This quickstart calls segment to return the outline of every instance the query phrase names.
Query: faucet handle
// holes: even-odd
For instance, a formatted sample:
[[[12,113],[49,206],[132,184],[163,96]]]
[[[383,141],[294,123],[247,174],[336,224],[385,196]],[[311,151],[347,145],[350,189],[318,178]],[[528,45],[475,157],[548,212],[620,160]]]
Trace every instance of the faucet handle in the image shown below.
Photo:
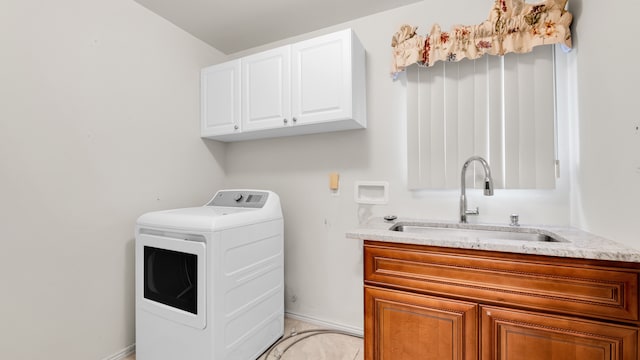
[[[510,219],[511,221],[510,226],[520,226],[519,221],[519,215],[517,214],[512,214],[510,215]]]
[[[466,215],[479,215],[479,207],[474,208],[476,209],[466,209],[465,212]]]

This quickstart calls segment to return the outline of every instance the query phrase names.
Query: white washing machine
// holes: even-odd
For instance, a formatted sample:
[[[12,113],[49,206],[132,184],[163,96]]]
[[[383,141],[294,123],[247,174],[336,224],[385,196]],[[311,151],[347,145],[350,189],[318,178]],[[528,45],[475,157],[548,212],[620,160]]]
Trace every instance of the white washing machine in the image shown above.
[[[257,358],[284,333],[283,220],[279,197],[274,192],[257,190],[220,190],[205,206],[147,213],[138,218],[135,231],[136,245],[136,360],[252,360]]]

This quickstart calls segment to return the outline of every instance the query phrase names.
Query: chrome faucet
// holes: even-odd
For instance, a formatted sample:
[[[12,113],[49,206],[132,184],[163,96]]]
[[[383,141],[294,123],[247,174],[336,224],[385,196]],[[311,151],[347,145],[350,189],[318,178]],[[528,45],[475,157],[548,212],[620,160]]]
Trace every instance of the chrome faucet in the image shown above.
[[[462,168],[461,175],[461,185],[460,208],[460,223],[467,223],[467,215],[479,215],[479,208],[471,209],[467,209],[466,188],[466,183],[465,179],[466,175],[466,171],[472,161],[476,161],[480,162],[483,168],[485,174],[484,185],[484,196],[493,196],[493,182],[489,165],[485,159],[479,156],[473,156],[467,159]]]

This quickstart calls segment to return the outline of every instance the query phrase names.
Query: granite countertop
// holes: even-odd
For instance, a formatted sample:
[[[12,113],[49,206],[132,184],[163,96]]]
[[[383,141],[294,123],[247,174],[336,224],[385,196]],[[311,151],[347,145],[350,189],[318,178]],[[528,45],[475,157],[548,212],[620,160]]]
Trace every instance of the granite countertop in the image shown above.
[[[523,225],[518,227],[513,227],[506,225],[476,224],[461,224],[453,222],[435,221],[429,221],[405,218],[400,218],[393,221],[386,221],[381,218],[372,218],[360,228],[347,232],[347,238],[407,244],[436,246],[454,248],[483,250],[574,258],[618,261],[640,263],[640,251],[578,229],[569,227]],[[558,241],[536,241],[501,239],[492,238],[488,236],[479,237],[472,234],[463,234],[452,231],[437,231],[431,234],[427,231],[409,232],[401,232],[388,230],[397,224],[425,226],[449,229],[468,229],[525,233],[533,232],[549,236]]]

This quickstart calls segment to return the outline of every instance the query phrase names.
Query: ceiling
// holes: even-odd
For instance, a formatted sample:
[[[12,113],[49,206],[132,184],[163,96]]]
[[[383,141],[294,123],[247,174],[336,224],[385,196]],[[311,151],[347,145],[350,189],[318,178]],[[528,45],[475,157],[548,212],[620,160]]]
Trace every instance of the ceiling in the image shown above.
[[[135,1],[224,53],[229,54],[320,29],[379,12],[417,2],[422,0],[231,0],[135,0]]]

